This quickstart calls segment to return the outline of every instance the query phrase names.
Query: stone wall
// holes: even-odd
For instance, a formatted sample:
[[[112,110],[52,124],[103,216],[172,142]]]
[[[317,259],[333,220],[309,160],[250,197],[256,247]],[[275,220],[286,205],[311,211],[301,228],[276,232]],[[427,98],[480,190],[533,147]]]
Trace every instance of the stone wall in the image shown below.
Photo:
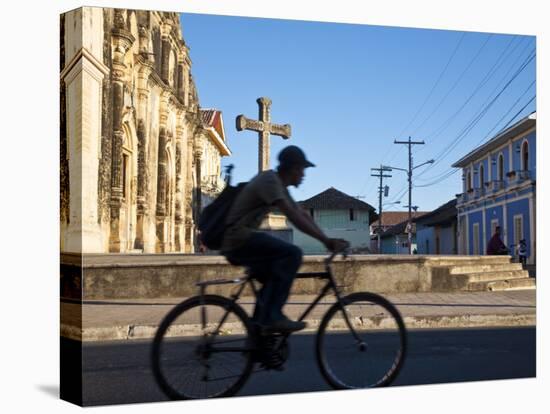
[[[244,269],[229,265],[222,256],[184,255],[180,254],[146,255],[87,255],[83,257],[76,255],[62,255],[61,288],[62,296],[81,299],[162,298],[191,296],[197,294],[196,281],[238,277],[244,275]],[[489,263],[496,261],[508,261],[508,257],[435,256],[369,255],[353,255],[344,260],[339,259],[335,260],[333,267],[337,282],[345,293],[361,291],[370,291],[383,293],[398,292],[423,292],[432,290],[432,275],[448,274],[448,266],[466,265],[482,261]],[[316,294],[325,283],[319,279],[297,279],[293,286],[293,293]],[[326,256],[306,256],[300,272],[318,272],[324,270],[323,260]],[[219,285],[208,288],[210,292],[227,295],[231,292],[231,285]]]

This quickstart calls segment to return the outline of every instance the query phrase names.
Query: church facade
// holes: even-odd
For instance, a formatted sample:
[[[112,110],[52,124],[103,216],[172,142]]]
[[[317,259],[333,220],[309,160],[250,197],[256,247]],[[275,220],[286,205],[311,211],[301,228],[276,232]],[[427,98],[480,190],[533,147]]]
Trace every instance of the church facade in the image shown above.
[[[221,189],[220,157],[230,155],[221,123],[214,126],[208,112],[200,109],[197,91],[192,75],[188,47],[183,39],[178,13],[83,7],[61,15],[60,156],[60,191],[61,251],[84,253],[142,253],[194,252],[197,247],[196,226],[204,184],[208,183],[208,192]],[[214,110],[220,120],[221,113]]]

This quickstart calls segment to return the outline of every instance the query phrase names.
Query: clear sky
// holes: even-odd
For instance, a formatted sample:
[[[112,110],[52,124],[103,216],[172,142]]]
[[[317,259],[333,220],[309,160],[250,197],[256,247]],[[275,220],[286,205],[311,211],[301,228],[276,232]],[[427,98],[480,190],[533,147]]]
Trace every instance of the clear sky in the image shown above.
[[[234,182],[249,180],[257,171],[258,134],[251,131],[237,132],[234,120],[239,113],[257,120],[258,112],[257,97],[266,96],[272,99],[272,122],[292,125],[292,138],[287,141],[277,136],[271,138],[271,166],[275,167],[277,154],[285,145],[299,145],[318,167],[306,170],[306,177],[300,188],[290,190],[296,200],[304,200],[332,186],[352,196],[358,196],[378,209],[377,180],[371,176],[371,169],[382,164],[403,168],[408,166],[406,146],[393,144],[394,139],[423,141],[427,144],[414,146],[413,157],[415,166],[433,158],[435,163],[415,170],[413,202],[421,210],[431,210],[448,201],[461,191],[461,173],[452,173],[452,164],[481,143],[489,139],[510,122],[517,120],[535,110],[535,59],[536,38],[531,36],[417,29],[376,26],[190,14],[184,13],[181,17],[183,36],[189,48],[201,108],[216,108],[223,112],[226,136],[233,155],[223,159],[222,165],[235,164]],[[385,182],[391,189],[384,203],[401,200],[401,205],[389,204],[383,209],[401,211],[408,202],[406,172],[394,170]]]

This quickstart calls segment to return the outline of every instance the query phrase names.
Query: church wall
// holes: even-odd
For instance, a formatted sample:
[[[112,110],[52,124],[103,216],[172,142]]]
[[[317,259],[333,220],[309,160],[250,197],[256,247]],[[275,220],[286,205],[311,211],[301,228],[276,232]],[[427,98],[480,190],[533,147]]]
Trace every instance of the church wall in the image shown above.
[[[196,188],[193,173],[210,176],[219,171],[219,153],[206,136],[202,153],[206,167],[194,169],[195,143],[204,132],[198,115],[198,97],[191,73],[187,47],[181,37],[178,15],[169,13],[85,7],[65,14],[61,19],[61,71],[73,59],[80,60],[77,69],[65,72],[61,82],[60,137],[60,193],[61,251],[108,252],[141,251],[146,252],[193,251],[193,216]],[[161,126],[165,127],[167,148],[158,150]],[[166,162],[166,181],[159,173],[159,153]],[[158,211],[159,203],[166,208],[165,217]],[[159,195],[159,181],[168,192]]]
[[[109,70],[102,62],[103,15],[101,9],[85,7],[65,14],[63,34],[63,67],[61,73],[61,84],[64,91],[63,99],[65,108],[62,112],[61,136],[62,146],[65,152],[61,159],[62,166],[61,185],[65,187],[61,194],[68,198],[68,216],[66,207],[67,199],[64,200],[66,226],[62,221],[62,250],[73,252],[100,252],[102,248],[102,238],[98,223],[99,216],[97,207],[98,193],[98,170],[101,147],[101,115],[102,83]]]

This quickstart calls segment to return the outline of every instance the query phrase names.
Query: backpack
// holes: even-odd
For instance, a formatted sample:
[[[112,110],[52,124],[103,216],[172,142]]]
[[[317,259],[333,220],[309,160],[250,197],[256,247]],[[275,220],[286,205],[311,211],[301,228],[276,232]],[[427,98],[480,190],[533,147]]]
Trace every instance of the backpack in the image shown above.
[[[247,183],[248,182],[240,183],[236,186],[231,186],[228,181],[228,184],[215,200],[204,209],[200,215],[198,224],[198,228],[200,232],[200,240],[209,250],[219,250],[221,247],[225,231],[231,223],[226,223],[226,218],[235,200]]]

